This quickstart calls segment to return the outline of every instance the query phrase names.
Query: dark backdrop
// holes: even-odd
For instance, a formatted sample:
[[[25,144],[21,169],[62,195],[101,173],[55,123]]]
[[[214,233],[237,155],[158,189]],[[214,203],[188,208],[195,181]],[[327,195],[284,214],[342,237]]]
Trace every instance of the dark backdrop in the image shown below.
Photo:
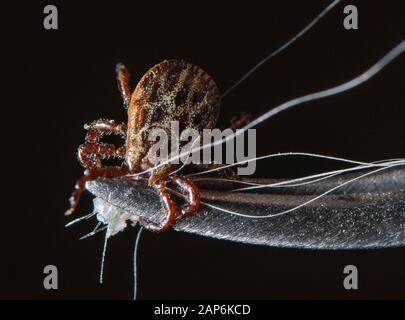
[[[132,294],[132,256],[135,234],[130,228],[110,240],[105,269],[105,285],[97,285],[103,234],[79,242],[78,237],[92,230],[94,221],[65,229],[64,224],[70,220],[63,216],[75,180],[83,172],[76,159],[76,150],[84,137],[83,124],[102,117],[126,122],[126,114],[116,87],[114,65],[121,60],[131,70],[133,87],[148,68],[166,58],[184,58],[202,67],[212,75],[223,92],[263,57],[281,45],[317,15],[331,1],[191,1],[187,2],[159,1],[101,1],[85,4],[81,1],[23,3],[6,10],[3,53],[10,54],[4,60],[5,95],[13,94],[3,105],[5,145],[3,149],[3,188],[0,298],[75,299],[129,299]],[[248,246],[169,231],[158,235],[144,232],[139,254],[139,298],[404,298],[405,272],[404,249],[353,251],[311,251]],[[284,52],[262,67],[223,101],[221,118],[223,122],[243,110],[258,115],[288,99],[336,85],[357,75],[369,67],[405,37],[405,23],[400,1],[343,1],[312,30]],[[282,114],[258,127],[258,154],[288,151],[313,152],[367,161],[404,157],[404,76],[405,58],[403,54],[377,76],[360,87],[343,94],[307,104]],[[321,161],[284,159],[258,162],[257,176],[289,177],[336,168],[336,163]],[[59,30],[47,31],[42,28],[43,6],[52,3],[59,8]],[[342,286],[344,265],[355,264],[359,270],[359,290],[348,292]],[[343,6],[356,3],[359,10],[359,30],[349,31],[343,28]],[[47,291],[42,286],[44,265],[57,265],[59,272],[59,290]],[[91,196],[85,195],[75,216],[83,215],[91,211]]]

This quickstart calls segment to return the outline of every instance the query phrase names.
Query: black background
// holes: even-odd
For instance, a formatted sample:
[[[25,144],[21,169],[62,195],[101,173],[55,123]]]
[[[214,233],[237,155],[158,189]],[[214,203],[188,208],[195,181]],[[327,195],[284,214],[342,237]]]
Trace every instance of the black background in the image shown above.
[[[65,229],[64,224],[70,220],[63,216],[75,180],[83,173],[76,159],[76,150],[84,137],[83,124],[99,118],[109,118],[125,122],[127,117],[115,84],[114,63],[123,62],[130,68],[133,88],[148,68],[166,58],[184,58],[202,67],[211,74],[223,92],[261,59],[280,46],[312,20],[330,1],[289,1],[254,1],[226,2],[193,1],[185,2],[132,1],[86,2],[79,1],[51,2],[35,2],[5,9],[3,53],[11,55],[4,59],[5,96],[11,93],[12,99],[4,101],[3,110],[7,116],[2,120],[6,143],[3,149],[3,192],[0,278],[0,298],[71,299],[129,299],[132,294],[132,256],[135,234],[130,228],[110,240],[106,260],[104,285],[97,284],[103,236],[99,234],[88,240],[78,241],[79,237],[92,229],[94,221]],[[264,298],[405,298],[405,276],[404,249],[353,251],[311,251],[248,246],[169,231],[158,235],[145,232],[141,240],[139,256],[139,298]],[[291,98],[339,84],[361,73],[402,40],[405,35],[404,9],[400,1],[343,1],[307,34],[285,51],[257,71],[222,102],[221,119],[224,123],[242,110],[257,115]],[[405,59],[404,54],[366,84],[340,95],[306,104],[282,114],[258,127],[258,155],[287,151],[313,152],[366,161],[404,157],[404,75]],[[336,168],[337,163],[297,159],[258,162],[257,176],[289,177]],[[343,267],[350,263],[359,268],[359,290],[350,292],[343,288]],[[43,9],[46,4],[56,4],[59,10],[59,31],[43,29]],[[359,30],[344,30],[343,25],[343,6],[356,3],[359,11]],[[44,265],[57,265],[59,272],[59,290],[46,291],[42,286]],[[91,196],[85,195],[75,216],[91,212]]]

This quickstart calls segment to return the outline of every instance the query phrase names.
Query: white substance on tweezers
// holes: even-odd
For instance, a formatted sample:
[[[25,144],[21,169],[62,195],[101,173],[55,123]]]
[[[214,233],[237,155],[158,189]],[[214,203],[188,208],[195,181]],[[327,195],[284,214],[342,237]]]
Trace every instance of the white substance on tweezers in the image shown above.
[[[127,221],[130,221],[132,226],[136,225],[139,219],[139,217],[135,215],[121,209],[107,202],[102,199],[97,197],[93,200],[94,208],[94,212],[97,212],[96,216],[98,221],[99,221],[107,226],[107,232],[106,237],[108,238],[115,235],[119,232],[123,231],[127,226]]]

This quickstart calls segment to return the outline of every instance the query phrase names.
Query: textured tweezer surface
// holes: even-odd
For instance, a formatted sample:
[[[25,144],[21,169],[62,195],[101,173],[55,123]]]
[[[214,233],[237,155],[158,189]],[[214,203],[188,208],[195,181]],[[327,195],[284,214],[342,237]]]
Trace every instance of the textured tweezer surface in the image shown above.
[[[340,189],[338,194],[329,195],[295,211],[273,218],[255,219],[236,216],[203,206],[198,214],[183,220],[174,226],[175,230],[188,232],[211,237],[253,244],[283,247],[322,249],[355,249],[405,246],[405,168],[398,168],[359,180]],[[354,177],[348,175],[322,185],[297,188],[288,194],[271,194],[271,188],[266,194],[226,192],[230,188],[232,183],[221,186],[222,191],[202,190],[203,201],[230,210],[249,215],[263,215],[277,213],[300,204],[322,192],[332,184]],[[95,195],[122,209],[151,220],[158,222],[165,214],[158,197],[155,192],[140,182],[130,182],[122,178],[116,179],[101,179],[87,183],[87,189]],[[259,182],[266,182],[264,178]]]

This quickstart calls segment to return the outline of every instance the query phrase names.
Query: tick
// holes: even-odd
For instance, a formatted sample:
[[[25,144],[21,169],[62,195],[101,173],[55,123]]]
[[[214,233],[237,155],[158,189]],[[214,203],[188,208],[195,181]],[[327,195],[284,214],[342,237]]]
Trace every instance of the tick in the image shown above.
[[[82,166],[86,169],[84,175],[76,182],[74,190],[70,199],[70,207],[65,214],[69,215],[76,209],[81,194],[84,190],[86,182],[101,177],[110,178],[138,173],[153,167],[147,156],[153,142],[149,141],[146,133],[155,128],[164,129],[169,138],[171,121],[178,121],[181,130],[187,128],[197,129],[201,134],[203,129],[213,129],[216,125],[220,109],[220,94],[217,86],[211,77],[203,70],[197,66],[182,60],[166,60],[151,68],[141,79],[133,92],[131,92],[128,69],[120,63],[116,67],[118,86],[124,102],[124,106],[128,111],[128,118],[127,123],[117,123],[113,120],[100,119],[84,127],[87,131],[85,142],[78,149],[78,158]],[[180,165],[170,163],[149,172],[148,183],[158,194],[167,212],[165,220],[160,224],[156,224],[149,221],[141,221],[142,225],[152,231],[160,232],[169,228],[178,220],[196,212],[200,206],[200,193],[198,188],[190,179],[178,174],[172,174]],[[177,186],[181,192],[186,196],[187,202],[179,208],[166,188],[168,182]],[[118,147],[114,145],[101,142],[102,137],[109,134],[119,135],[126,141],[124,146]],[[103,166],[101,160],[107,156],[124,160],[120,166]]]

